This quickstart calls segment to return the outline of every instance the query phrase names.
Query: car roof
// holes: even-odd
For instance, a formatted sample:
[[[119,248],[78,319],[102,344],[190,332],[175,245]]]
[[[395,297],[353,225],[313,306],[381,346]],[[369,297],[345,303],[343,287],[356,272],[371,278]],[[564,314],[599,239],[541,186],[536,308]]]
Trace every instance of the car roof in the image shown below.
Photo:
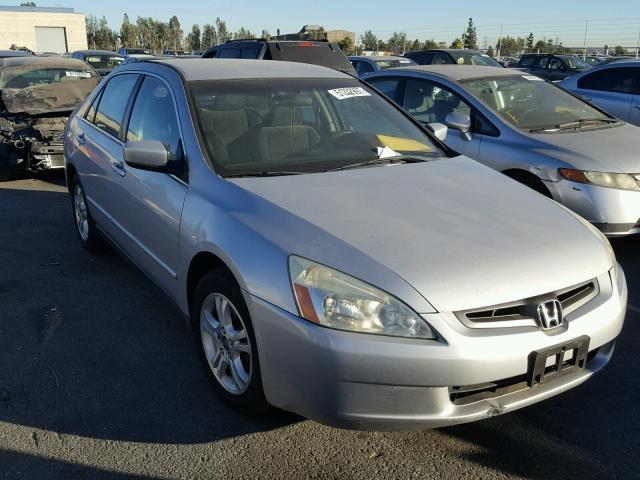
[[[405,67],[401,67],[393,69],[394,72],[401,71],[411,71],[429,73],[449,78],[456,81],[464,80],[473,78],[490,77],[521,76],[526,73],[519,70],[498,68],[490,66],[468,65],[444,64],[440,65],[414,65]]]
[[[73,52],[74,54],[76,53],[80,53],[90,55],[114,55],[121,56],[121,55],[115,52],[106,50],[94,49],[89,49],[87,50],[78,50]]]
[[[74,68],[88,68],[87,64],[81,60],[68,57],[56,56],[26,56],[24,57],[14,57],[0,58],[0,66],[8,67],[13,66],[32,65],[37,64],[43,67]]]
[[[9,57],[18,57],[33,56],[33,54],[25,51],[19,50],[0,50],[0,56]]]
[[[399,56],[388,56],[381,55],[377,56],[351,56],[347,57],[351,60],[352,59],[368,59],[373,61],[382,60],[409,60],[405,57]]]
[[[138,63],[137,68],[143,63],[153,63],[166,65],[178,71],[186,81],[273,78],[354,78],[350,75],[329,68],[305,63],[281,61],[270,61],[247,59],[211,59],[195,57],[187,58],[146,59]]]
[[[602,67],[602,68],[609,67],[614,67],[614,66],[618,67],[622,65],[628,65],[630,64],[634,66],[640,66],[640,58],[636,59],[637,58],[630,58],[626,59],[618,59],[608,63],[605,63]]]

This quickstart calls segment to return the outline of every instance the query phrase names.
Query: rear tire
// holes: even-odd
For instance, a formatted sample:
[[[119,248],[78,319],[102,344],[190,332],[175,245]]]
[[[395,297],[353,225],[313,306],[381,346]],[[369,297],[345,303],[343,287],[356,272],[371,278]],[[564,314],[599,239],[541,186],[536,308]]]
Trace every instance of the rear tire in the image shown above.
[[[91,253],[96,254],[105,252],[109,250],[109,245],[96,227],[95,222],[89,210],[83,188],[77,175],[74,175],[71,182],[71,198],[72,210],[77,233],[81,243],[84,248]]]
[[[192,320],[202,363],[208,378],[214,390],[227,405],[244,414],[259,415],[271,409],[265,397],[262,385],[260,368],[254,330],[248,310],[240,289],[232,275],[225,269],[219,268],[211,271],[202,278],[196,288],[192,304]]]

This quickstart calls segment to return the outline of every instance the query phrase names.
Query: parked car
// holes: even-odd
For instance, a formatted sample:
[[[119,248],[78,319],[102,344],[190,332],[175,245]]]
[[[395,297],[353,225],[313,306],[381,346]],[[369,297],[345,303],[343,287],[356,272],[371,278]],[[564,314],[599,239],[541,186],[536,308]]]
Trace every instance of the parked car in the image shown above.
[[[497,70],[487,67],[434,65],[398,69],[366,75],[365,80],[396,101],[423,123],[443,123],[458,131],[446,137],[446,144],[456,151],[495,169],[563,204],[591,222],[609,236],[640,233],[640,129],[617,120],[558,87],[535,76],[511,69]]]
[[[388,56],[349,56],[348,59],[356,71],[359,76],[365,73],[369,73],[375,71],[385,70],[391,68],[395,68],[401,66],[407,66],[416,64],[414,61],[404,57]]]
[[[405,112],[357,78],[332,69],[299,63],[226,60],[210,61],[163,59],[122,67],[110,75],[70,119],[65,144],[66,170],[74,220],[81,245],[93,253],[105,248],[105,239],[114,244],[164,290],[194,327],[205,370],[219,396],[240,411],[258,413],[272,405],[333,425],[362,429],[423,428],[478,420],[532,404],[580,384],[609,361],[625,315],[627,291],[624,276],[605,237],[578,216],[487,167],[452,152]]]
[[[12,57],[0,59],[0,181],[8,181],[16,170],[28,170],[33,172],[64,167],[63,150],[63,133],[69,114],[95,87],[99,81],[99,74],[90,66],[78,60],[61,57],[39,57],[30,55],[23,57]]]
[[[112,72],[116,68],[126,59],[124,57],[114,52],[104,50],[80,50],[72,53],[71,57],[84,61],[93,67],[101,76],[105,76]]]
[[[479,51],[463,49],[433,49],[429,50],[407,52],[404,56],[421,65],[442,64],[473,65],[480,65],[498,67],[502,68],[502,65],[490,56]]]
[[[600,107],[621,120],[640,126],[640,60],[627,60],[606,64],[566,79],[560,83],[561,86],[579,95],[586,100]]]
[[[202,57],[207,58],[228,58],[274,60],[298,62],[314,64],[331,68],[349,73],[355,74],[355,70],[337,44],[324,41],[269,41],[262,39],[254,40],[230,40],[225,43],[211,47],[205,51]]]
[[[125,58],[125,59],[120,65],[119,67],[143,61],[150,59],[159,58],[164,58],[162,57],[145,54],[132,54]]]
[[[17,57],[24,57],[33,56],[33,53],[27,51],[17,50],[0,50],[0,58]]]
[[[498,61],[503,67],[507,68],[511,68],[516,67],[519,60],[519,58],[506,56],[507,57],[501,57]]]
[[[520,57],[517,68],[550,81],[559,81],[570,76],[580,73],[591,68],[591,66],[578,57],[569,55],[533,54],[525,54]]]
[[[189,53],[183,50],[164,50],[163,53],[164,56],[183,56],[190,55]]]
[[[118,54],[126,58],[130,56],[131,55],[151,55],[151,51],[149,49],[141,48],[133,48],[123,47],[118,50]]]
[[[606,58],[607,57],[597,56],[586,56],[581,58],[591,67],[597,66],[604,62]]]

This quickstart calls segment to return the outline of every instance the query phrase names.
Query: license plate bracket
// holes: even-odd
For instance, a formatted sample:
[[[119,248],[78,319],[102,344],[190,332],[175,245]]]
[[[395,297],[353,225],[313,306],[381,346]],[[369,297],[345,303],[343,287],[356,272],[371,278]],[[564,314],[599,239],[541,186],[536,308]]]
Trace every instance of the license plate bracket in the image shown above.
[[[583,368],[586,364],[590,340],[589,336],[581,336],[571,341],[531,352],[529,356],[529,368],[527,376],[527,382],[529,387],[531,387],[542,384],[548,381],[573,372]]]

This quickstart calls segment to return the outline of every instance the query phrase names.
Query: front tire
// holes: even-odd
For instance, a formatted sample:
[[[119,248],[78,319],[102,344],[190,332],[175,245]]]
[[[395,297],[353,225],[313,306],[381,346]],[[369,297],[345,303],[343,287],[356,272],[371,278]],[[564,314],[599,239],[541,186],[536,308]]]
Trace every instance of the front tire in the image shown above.
[[[84,191],[77,175],[74,175],[71,184],[71,199],[74,222],[76,226],[76,231],[83,247],[88,251],[95,254],[104,252],[109,250],[109,246],[98,230],[92,217],[89,211]]]
[[[248,310],[239,287],[233,278],[226,270],[216,269],[204,276],[200,281],[195,291],[192,308],[192,313],[198,346],[202,362],[208,377],[214,389],[220,398],[231,407],[245,414],[258,415],[267,411],[270,407],[264,395],[261,378],[255,335]]]

